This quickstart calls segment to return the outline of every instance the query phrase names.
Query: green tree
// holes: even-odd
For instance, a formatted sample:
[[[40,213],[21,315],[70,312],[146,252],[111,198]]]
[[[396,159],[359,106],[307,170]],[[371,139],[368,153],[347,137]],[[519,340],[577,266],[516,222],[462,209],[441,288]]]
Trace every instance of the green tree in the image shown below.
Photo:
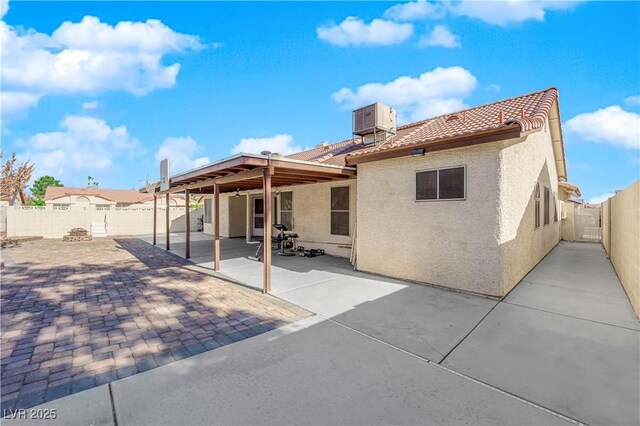
[[[92,176],[88,176],[87,179],[87,187],[97,187],[99,186],[99,182],[96,181]]]
[[[35,180],[30,188],[30,190],[33,196],[33,205],[44,205],[44,198],[47,188],[51,186],[58,187],[63,187],[64,185],[58,180],[51,176],[45,175]]]

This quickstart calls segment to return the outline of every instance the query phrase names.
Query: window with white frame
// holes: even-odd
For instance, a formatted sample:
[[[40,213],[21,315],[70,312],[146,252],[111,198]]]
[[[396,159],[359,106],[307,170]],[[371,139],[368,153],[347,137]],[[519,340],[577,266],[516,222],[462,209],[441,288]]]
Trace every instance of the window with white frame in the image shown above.
[[[293,216],[293,193],[290,191],[286,192],[280,192],[280,206],[281,222],[287,229],[292,230],[294,229]]]
[[[466,197],[466,168],[463,166],[421,171],[416,172],[416,201],[449,200],[464,200]]]
[[[535,213],[534,229],[536,229],[540,228],[540,184],[536,183],[534,194],[534,203],[535,207],[534,208]]]
[[[331,187],[331,234],[335,235],[350,236],[350,186],[343,186],[341,187]]]

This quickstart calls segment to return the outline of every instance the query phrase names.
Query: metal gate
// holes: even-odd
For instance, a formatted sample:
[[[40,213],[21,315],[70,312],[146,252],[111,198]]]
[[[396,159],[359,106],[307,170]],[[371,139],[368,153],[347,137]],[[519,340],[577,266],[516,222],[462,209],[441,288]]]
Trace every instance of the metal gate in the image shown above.
[[[601,225],[602,215],[601,213],[602,209],[600,208],[576,207],[574,211],[574,233],[576,241],[589,242],[599,242],[601,239]]]

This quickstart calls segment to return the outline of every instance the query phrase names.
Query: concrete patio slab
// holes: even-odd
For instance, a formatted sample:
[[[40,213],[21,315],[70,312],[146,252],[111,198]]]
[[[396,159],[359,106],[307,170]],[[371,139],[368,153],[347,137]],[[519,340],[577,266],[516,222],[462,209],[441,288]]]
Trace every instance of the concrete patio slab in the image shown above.
[[[640,330],[640,325],[627,298],[570,289],[565,287],[549,286],[543,283],[523,281],[518,286],[505,300],[508,303],[529,307],[582,319],[633,329]]]
[[[327,255],[313,258],[307,258],[296,256],[288,257],[278,256],[274,251],[272,259],[272,294],[276,295],[313,284],[344,276],[360,276],[365,275],[354,270],[347,259]],[[263,277],[263,266],[261,262],[249,259],[249,256],[254,256],[258,246],[255,242],[247,243],[244,238],[225,238],[220,240],[220,273],[234,281],[261,290]],[[214,269],[213,258],[214,254],[213,237],[202,233],[191,233],[191,256],[189,261],[201,267]],[[185,233],[171,234],[171,253],[184,258],[185,252]],[[158,241],[156,249],[162,250],[164,246],[164,234]],[[149,244],[152,240],[151,236],[143,236],[139,238]]]
[[[478,323],[499,302],[496,300],[453,292],[417,284],[408,284],[405,288],[378,299],[361,303],[353,309],[334,317],[334,320],[398,347],[436,362],[440,362]]]
[[[408,283],[404,283],[394,280],[386,280],[371,276],[365,277],[363,273],[362,276],[340,276],[311,285],[285,292],[278,295],[282,299],[325,317],[333,317],[348,311],[365,302],[379,299],[406,288]]]
[[[541,283],[558,287],[610,296],[626,298],[624,291],[620,285],[614,270],[600,243],[581,243],[561,241],[556,247],[543,261],[540,265],[532,270],[523,280],[528,282]],[[611,285],[612,282],[618,282],[615,286]]]
[[[618,282],[618,278],[601,245],[596,243],[572,243],[562,242],[505,298],[506,302],[584,319],[640,330],[640,325],[622,287]],[[558,277],[564,277],[564,281],[558,283]]]
[[[639,335],[637,331],[573,318],[562,315],[501,303],[484,320],[442,363],[447,366],[485,382],[588,424],[626,425],[639,424],[640,420],[640,356]]]
[[[71,396],[47,403],[41,405],[32,409],[25,410],[26,419],[6,418],[2,418],[2,424],[8,426],[44,425],[63,425],[68,426],[93,425],[97,426],[104,425],[113,425],[113,417],[108,386],[104,385]],[[32,418],[32,413],[42,413],[47,411],[51,417],[52,414],[51,410],[55,410],[55,418],[41,419],[43,418]],[[17,415],[18,411],[14,411]]]
[[[167,366],[160,371],[151,371],[113,383],[113,394],[118,424],[442,424],[566,424],[562,419],[470,381],[333,323],[315,317],[230,346]]]

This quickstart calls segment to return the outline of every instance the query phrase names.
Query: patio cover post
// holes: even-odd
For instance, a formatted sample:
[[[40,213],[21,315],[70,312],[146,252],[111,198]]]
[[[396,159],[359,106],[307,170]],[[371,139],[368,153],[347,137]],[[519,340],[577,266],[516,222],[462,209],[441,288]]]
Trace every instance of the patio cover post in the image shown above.
[[[166,250],[170,250],[170,215],[169,211],[170,195],[168,192],[166,195],[166,215],[165,213],[166,221]]]
[[[186,235],[185,254],[185,258],[188,259],[190,258],[190,213],[189,209],[190,205],[190,196],[189,191],[187,188],[185,191],[185,221]]]
[[[153,244],[155,247],[157,240],[156,242],[157,228],[157,196],[154,195],[153,204]]]
[[[219,271],[220,261],[220,252],[219,229],[219,198],[220,192],[218,184],[214,184],[214,271]]]
[[[263,189],[264,199],[263,232],[264,236],[263,245],[264,249],[263,254],[263,293],[269,293],[271,290],[271,259],[272,261],[271,238],[272,233],[271,230],[271,203],[271,182],[272,168],[269,163],[269,166],[263,170]]]

